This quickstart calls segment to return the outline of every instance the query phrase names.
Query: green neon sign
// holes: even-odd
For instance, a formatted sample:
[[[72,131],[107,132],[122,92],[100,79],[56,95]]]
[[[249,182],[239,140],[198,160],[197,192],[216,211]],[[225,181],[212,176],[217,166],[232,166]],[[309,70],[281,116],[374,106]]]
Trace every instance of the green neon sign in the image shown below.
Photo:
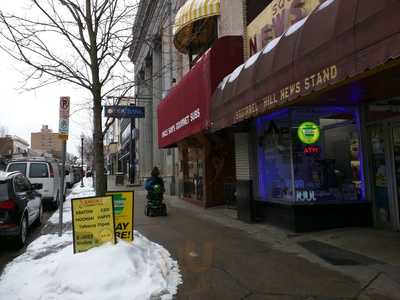
[[[302,143],[307,144],[312,144],[317,143],[320,137],[320,130],[319,126],[315,123],[313,122],[308,121],[301,123],[298,129],[297,133],[299,138]]]

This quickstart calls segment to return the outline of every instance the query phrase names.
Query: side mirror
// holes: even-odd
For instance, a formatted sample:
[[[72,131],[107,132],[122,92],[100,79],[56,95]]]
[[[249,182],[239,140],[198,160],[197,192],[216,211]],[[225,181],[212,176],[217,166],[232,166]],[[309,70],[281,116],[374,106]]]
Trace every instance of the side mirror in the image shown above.
[[[43,188],[43,184],[39,183],[35,183],[31,184],[32,191],[33,190],[39,190]]]

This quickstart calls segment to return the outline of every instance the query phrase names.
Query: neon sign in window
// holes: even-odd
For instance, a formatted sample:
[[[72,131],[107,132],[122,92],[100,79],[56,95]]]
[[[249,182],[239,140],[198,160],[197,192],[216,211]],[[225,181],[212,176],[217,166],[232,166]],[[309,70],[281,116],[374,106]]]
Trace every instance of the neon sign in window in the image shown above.
[[[301,142],[308,145],[316,143],[319,139],[320,137],[320,129],[318,125],[313,122],[308,121],[300,124],[300,125],[297,132],[299,138]]]

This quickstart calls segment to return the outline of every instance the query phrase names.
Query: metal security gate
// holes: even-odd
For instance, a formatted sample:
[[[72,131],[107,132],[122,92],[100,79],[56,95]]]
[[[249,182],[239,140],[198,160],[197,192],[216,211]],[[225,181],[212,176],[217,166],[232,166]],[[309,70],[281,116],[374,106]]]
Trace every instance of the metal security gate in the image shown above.
[[[250,180],[249,154],[249,134],[247,133],[235,133],[235,157],[236,173],[236,177],[238,181],[243,180]]]

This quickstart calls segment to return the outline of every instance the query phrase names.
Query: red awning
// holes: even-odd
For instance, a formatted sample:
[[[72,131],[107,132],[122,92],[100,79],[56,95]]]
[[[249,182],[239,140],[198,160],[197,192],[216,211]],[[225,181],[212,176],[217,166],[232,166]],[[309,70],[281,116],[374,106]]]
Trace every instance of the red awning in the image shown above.
[[[236,36],[227,36],[219,39],[214,44],[200,59],[196,64],[170,92],[162,101],[158,106],[158,139],[160,148],[172,147],[185,138],[198,133],[210,127],[210,104],[212,95],[221,80],[237,66],[243,62],[243,42],[242,37]]]
[[[212,116],[212,130],[216,131],[230,126],[243,120],[258,116],[282,107],[297,104],[314,92],[323,90],[332,85],[338,84],[383,64],[389,60],[400,57],[400,0],[325,0],[311,15],[291,26],[285,34],[266,45],[264,49],[250,58],[247,62],[240,66],[223,80],[213,96],[211,112]]]

